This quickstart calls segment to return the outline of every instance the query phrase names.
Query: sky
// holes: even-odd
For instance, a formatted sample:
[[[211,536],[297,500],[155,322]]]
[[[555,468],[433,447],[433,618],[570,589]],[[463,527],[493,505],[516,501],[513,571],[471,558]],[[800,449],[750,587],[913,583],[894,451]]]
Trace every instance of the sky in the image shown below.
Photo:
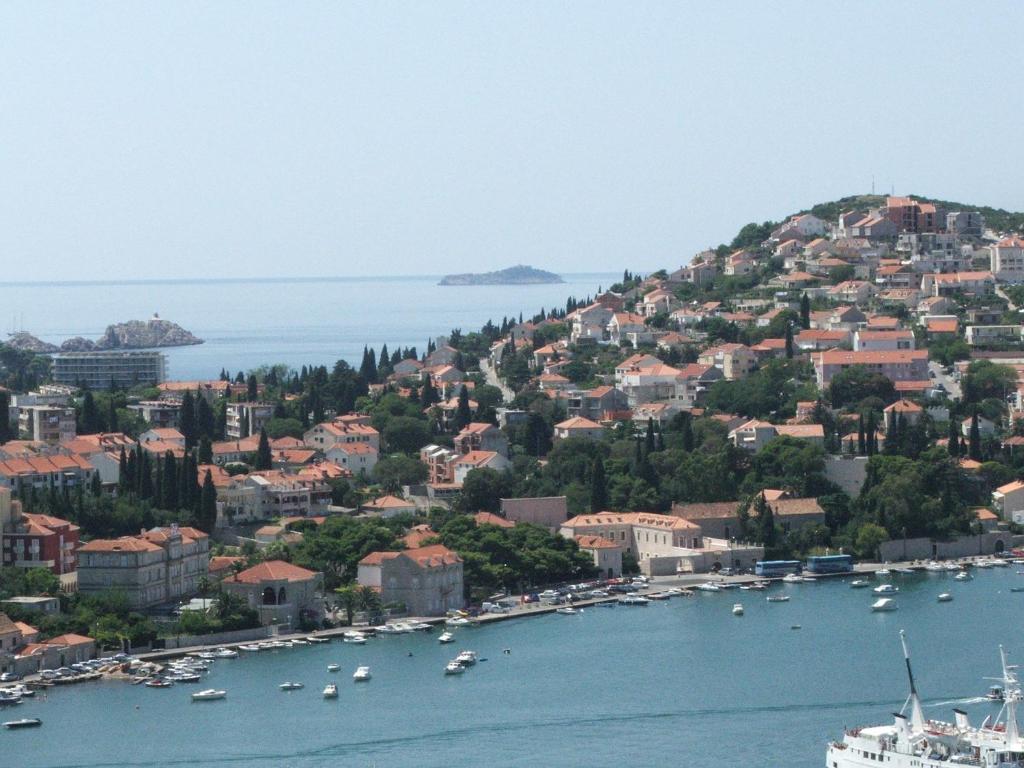
[[[1020,36],[1024,4],[1017,2],[597,2],[115,2],[65,3],[7,0],[0,10],[0,280],[50,280],[437,274],[496,269],[521,263],[561,272],[642,271],[679,266],[704,247],[728,241],[745,222],[779,218],[820,201],[877,189],[1024,210],[1019,170],[1024,104],[1018,93],[1024,62]]]

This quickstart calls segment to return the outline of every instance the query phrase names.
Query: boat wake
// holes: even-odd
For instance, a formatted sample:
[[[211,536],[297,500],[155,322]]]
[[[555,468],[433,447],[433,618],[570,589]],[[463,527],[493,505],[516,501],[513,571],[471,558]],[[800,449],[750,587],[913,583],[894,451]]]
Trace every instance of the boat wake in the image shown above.
[[[969,705],[983,703],[989,700],[986,696],[975,696],[948,700],[924,704],[926,708],[955,705]]]

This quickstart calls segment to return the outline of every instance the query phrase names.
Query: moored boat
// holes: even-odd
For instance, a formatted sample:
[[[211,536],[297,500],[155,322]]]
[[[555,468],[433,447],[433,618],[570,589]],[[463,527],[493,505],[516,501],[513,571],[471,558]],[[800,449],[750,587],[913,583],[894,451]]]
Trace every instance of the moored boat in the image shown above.
[[[41,726],[42,722],[40,718],[22,718],[22,719],[4,722],[3,727],[10,729],[15,729],[37,727]]]
[[[732,614],[735,616],[742,616],[744,613],[744,609],[743,604],[737,603],[732,606]]]
[[[451,643],[455,641],[455,637],[452,633],[445,631],[438,638],[439,643],[444,644]]]
[[[861,579],[856,579],[850,583],[851,588],[865,588],[869,586],[869,582],[865,580]]]
[[[340,665],[336,663],[332,663],[327,665],[327,671],[332,673],[340,671]]]
[[[304,684],[300,682],[293,682],[289,681],[283,683],[279,685],[279,689],[283,691],[289,691],[302,689],[304,686]]]
[[[457,661],[453,660],[446,665],[445,670],[445,675],[455,675],[462,674],[465,670],[465,666]]]
[[[790,597],[786,595],[779,595],[775,596],[768,596],[766,599],[767,602],[780,603],[789,601]]]
[[[191,694],[192,701],[208,701],[224,699],[226,696],[226,691],[217,689],[208,689]]]
[[[371,679],[371,674],[369,666],[359,666],[353,675],[353,680],[357,682],[368,681]]]
[[[942,593],[938,595],[937,600],[939,602],[948,602],[953,600],[953,596],[949,593]]]
[[[338,690],[336,684],[331,683],[326,685],[323,691],[323,696],[325,699],[336,698],[338,697]]]
[[[898,593],[899,589],[891,584],[883,584],[879,586],[874,588],[873,592],[877,594],[887,595],[888,594],[894,594]]]
[[[888,598],[881,598],[871,605],[871,610],[874,612],[884,612],[897,610],[897,605],[894,599]]]

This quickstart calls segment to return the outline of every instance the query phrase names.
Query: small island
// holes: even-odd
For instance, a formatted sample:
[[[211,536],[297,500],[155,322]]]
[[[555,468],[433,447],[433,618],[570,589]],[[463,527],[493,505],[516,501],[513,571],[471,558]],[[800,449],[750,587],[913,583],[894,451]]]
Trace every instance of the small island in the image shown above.
[[[202,344],[203,340],[173,322],[161,319],[155,314],[149,321],[135,320],[109,325],[101,338],[95,341],[81,337],[74,337],[66,340],[58,346],[43,341],[24,330],[10,335],[6,346],[39,354],[51,354],[61,352],[80,352],[125,349],[125,350],[182,346]]]
[[[484,273],[471,273],[447,275],[437,284],[444,286],[510,285],[556,284],[565,282],[559,275],[547,271],[536,269],[530,266],[519,265],[506,269]]]

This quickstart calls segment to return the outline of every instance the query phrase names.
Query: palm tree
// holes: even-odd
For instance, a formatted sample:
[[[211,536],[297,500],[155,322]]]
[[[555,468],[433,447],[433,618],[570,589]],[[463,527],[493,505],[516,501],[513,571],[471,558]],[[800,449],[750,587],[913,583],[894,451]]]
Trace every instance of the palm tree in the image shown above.
[[[343,587],[339,587],[335,591],[338,596],[338,601],[345,610],[349,626],[353,623],[354,614],[359,605],[359,596],[357,593],[357,587],[349,585]]]
[[[357,603],[360,609],[366,612],[368,616],[372,616],[379,615],[383,606],[379,593],[370,587],[366,586],[361,586],[356,589],[357,595]]]

